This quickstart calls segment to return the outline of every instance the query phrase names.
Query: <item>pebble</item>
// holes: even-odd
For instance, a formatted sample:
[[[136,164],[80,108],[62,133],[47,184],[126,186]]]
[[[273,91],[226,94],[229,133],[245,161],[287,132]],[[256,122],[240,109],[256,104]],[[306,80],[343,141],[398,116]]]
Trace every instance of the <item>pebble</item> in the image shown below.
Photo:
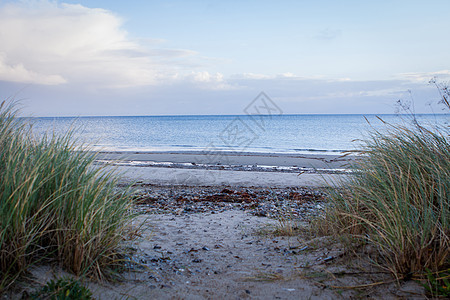
[[[212,187],[146,186],[137,189],[134,196],[136,210],[141,213],[168,213],[176,215],[187,215],[198,213],[209,213],[214,214],[230,210],[243,210],[256,216],[275,218],[282,217],[286,217],[300,219],[307,219],[324,211],[326,195],[319,191],[305,188],[252,188]]]

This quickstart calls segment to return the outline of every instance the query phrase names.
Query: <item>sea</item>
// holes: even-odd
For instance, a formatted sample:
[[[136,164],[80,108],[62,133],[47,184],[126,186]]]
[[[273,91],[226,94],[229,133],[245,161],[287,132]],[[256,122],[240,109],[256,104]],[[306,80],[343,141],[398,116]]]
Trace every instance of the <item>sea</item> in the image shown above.
[[[331,115],[284,115],[199,115],[165,116],[83,117],[57,117],[23,118],[32,128],[32,132],[38,139],[45,135],[61,135],[71,131],[77,143],[89,146],[95,150],[102,151],[168,152],[201,152],[226,151],[256,153],[279,153],[310,154],[327,153],[331,154],[360,149],[370,132],[387,130],[391,124],[412,126],[414,119],[409,115],[363,115],[359,114]],[[414,116],[416,120],[427,126],[449,126],[450,114],[421,114]]]

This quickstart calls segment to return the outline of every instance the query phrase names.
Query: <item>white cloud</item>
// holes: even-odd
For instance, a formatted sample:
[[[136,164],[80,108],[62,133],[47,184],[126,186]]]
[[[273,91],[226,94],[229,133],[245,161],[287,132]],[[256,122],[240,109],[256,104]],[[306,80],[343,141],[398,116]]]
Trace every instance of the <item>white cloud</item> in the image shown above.
[[[206,71],[201,71],[199,72],[192,72],[186,76],[182,76],[180,79],[190,82],[197,86],[197,87],[202,89],[219,90],[230,90],[238,88],[232,85],[225,80],[223,74],[219,73],[210,73]]]
[[[243,79],[267,79],[271,78],[271,76],[263,74],[251,73],[245,73],[241,74],[236,74],[232,76],[232,78]]]
[[[194,51],[179,49],[151,49],[139,44],[139,40],[132,40],[122,28],[122,21],[118,16],[107,10],[62,3],[52,2],[44,1],[29,1],[3,5],[0,9],[0,80],[40,84],[61,84],[66,82],[101,87],[121,87],[151,85],[166,79],[183,68],[179,59],[197,55]],[[141,44],[155,44],[154,40],[149,42]]]
[[[267,80],[278,79],[299,80],[321,79],[322,79],[322,76],[317,76],[303,77],[295,74],[291,72],[286,72],[284,73],[272,75],[253,73],[249,73],[235,74],[229,77],[232,80],[240,79],[245,80]]]
[[[299,77],[294,74],[290,72],[285,72],[287,73],[283,73],[279,75],[280,77],[285,78],[294,78]]]
[[[431,79],[436,78],[439,80],[449,80],[450,78],[450,70],[440,70],[442,71],[430,72],[415,72],[401,73],[395,76],[398,78],[400,78],[408,80],[413,82],[424,83],[429,82]]]
[[[46,85],[55,85],[67,82],[64,78],[58,75],[53,75],[39,74],[33,71],[27,70],[22,63],[18,63],[13,65],[7,63],[5,57],[6,56],[4,53],[0,53],[0,80],[6,81],[28,83],[36,83]]]
[[[223,75],[219,73],[213,74],[208,73],[210,72],[202,71],[204,72],[200,72],[192,73],[193,77],[193,80],[199,82],[223,82]]]

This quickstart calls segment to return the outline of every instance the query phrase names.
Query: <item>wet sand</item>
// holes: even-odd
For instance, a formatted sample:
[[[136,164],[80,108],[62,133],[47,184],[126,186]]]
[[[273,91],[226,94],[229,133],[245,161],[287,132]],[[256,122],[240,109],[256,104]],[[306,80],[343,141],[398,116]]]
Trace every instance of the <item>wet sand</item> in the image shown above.
[[[165,185],[212,186],[259,187],[294,187],[298,186],[311,187],[322,187],[332,185],[346,180],[345,171],[349,163],[353,161],[354,157],[342,157],[338,155],[313,155],[271,154],[251,153],[239,154],[222,152],[211,154],[200,153],[148,152],[100,152],[97,160],[104,162],[115,162],[113,167],[121,174],[123,184],[136,182],[142,184]]]
[[[195,164],[220,165],[251,165],[272,166],[295,167],[321,169],[337,169],[346,168],[354,158],[349,156],[342,158],[341,154],[286,154],[252,153],[216,152],[135,152],[124,151],[120,152],[100,152],[97,159],[114,160],[141,161],[148,161],[161,163],[165,162]]]

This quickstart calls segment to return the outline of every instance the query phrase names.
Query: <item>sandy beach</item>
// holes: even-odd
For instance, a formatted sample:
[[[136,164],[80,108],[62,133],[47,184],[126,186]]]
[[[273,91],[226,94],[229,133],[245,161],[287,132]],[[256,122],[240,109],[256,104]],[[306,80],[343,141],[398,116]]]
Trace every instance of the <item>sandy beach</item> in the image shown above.
[[[49,299],[263,300],[282,299],[450,299],[450,77],[449,0],[427,1],[174,1],[0,0],[0,300]]]
[[[96,163],[121,174],[119,187],[133,184],[135,217],[130,232],[134,233],[124,239],[121,248],[124,252],[127,266],[118,282],[106,282],[84,281],[96,299],[124,298],[139,299],[339,299],[366,297],[378,299],[395,298],[424,299],[423,287],[411,281],[397,283],[387,272],[371,264],[372,249],[361,248],[356,254],[333,237],[318,237],[311,233],[310,222],[327,208],[327,187],[344,182],[349,175],[348,165],[354,158],[335,155],[305,155],[248,153],[241,155],[222,153],[216,155],[197,153],[103,152],[98,155]],[[40,286],[52,278],[71,275],[55,267],[40,265],[31,270],[35,285]]]
[[[299,155],[289,154],[274,154],[248,153],[240,154],[221,152],[214,153],[164,152],[99,152],[98,161],[104,163],[113,163],[113,167],[120,173],[123,184],[135,182],[142,184],[204,186],[270,187],[294,187],[298,186],[313,187],[321,187],[328,186],[345,178],[346,167],[355,159],[351,156],[308,154]]]
[[[315,237],[308,233],[309,222],[324,210],[327,204],[322,187],[328,187],[334,182],[345,180],[349,158],[341,158],[336,155],[268,155],[258,154],[236,155],[221,155],[212,163],[207,154],[181,153],[168,153],[110,152],[99,154],[99,162],[114,163],[107,169],[114,168],[121,174],[121,184],[134,184],[136,190],[135,203],[140,215],[132,222],[140,228],[138,238],[124,242],[125,249],[132,249],[128,257],[135,263],[123,276],[123,281],[119,284],[89,282],[89,286],[97,299],[120,297],[142,299],[342,299],[354,297],[423,299],[423,290],[417,283],[407,282],[397,285],[387,273],[371,265],[364,250],[356,256],[338,241],[330,237]],[[34,271],[35,277],[50,278],[49,269],[39,268]],[[291,230],[296,232],[291,236],[285,234]],[[387,282],[381,285],[371,285],[375,282]]]
[[[136,208],[141,214],[133,220],[133,228],[139,228],[133,239],[125,239],[122,246],[130,262],[126,271],[120,274],[123,278],[117,282],[85,282],[97,299],[337,299],[360,298],[385,299],[424,299],[423,288],[417,283],[410,281],[396,283],[388,273],[370,263],[371,249],[363,249],[356,253],[348,249],[333,237],[313,237],[307,230],[310,219],[323,209],[325,202],[322,194],[311,189],[299,188],[234,188],[167,186],[137,187]],[[45,266],[37,266],[31,270],[37,284],[43,284],[50,279],[69,275],[61,270]],[[282,228],[294,230],[292,237],[282,233]]]
[[[128,262],[119,282],[105,282],[85,281],[96,299],[323,299],[343,299],[356,297],[424,299],[423,288],[416,283],[408,281],[397,284],[388,273],[370,264],[370,248],[354,253],[332,237],[314,237],[308,229],[312,219],[323,212],[327,205],[326,194],[322,188],[330,185],[331,181],[346,179],[345,167],[349,160],[335,156],[251,155],[229,155],[214,163],[207,163],[208,155],[180,153],[137,153],[112,152],[99,154],[98,164],[108,163],[107,170],[114,169],[120,173],[121,184],[134,183],[134,210],[138,213],[130,230],[131,234],[120,245]],[[43,265],[30,270],[36,286],[42,285],[52,278],[71,275],[57,268]]]

